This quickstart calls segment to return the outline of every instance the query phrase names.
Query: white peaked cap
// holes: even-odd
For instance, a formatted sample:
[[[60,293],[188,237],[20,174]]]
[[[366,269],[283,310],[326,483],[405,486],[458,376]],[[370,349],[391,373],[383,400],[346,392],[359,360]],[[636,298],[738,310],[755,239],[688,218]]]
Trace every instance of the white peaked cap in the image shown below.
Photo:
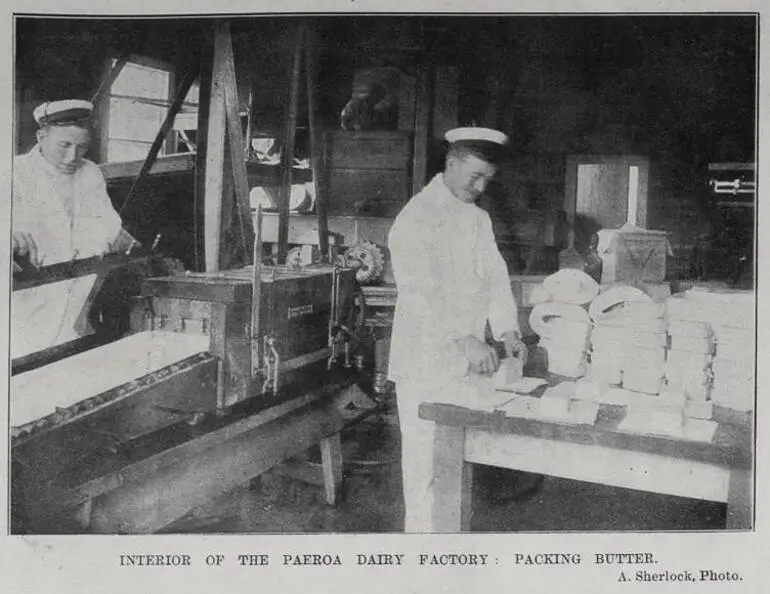
[[[45,102],[38,106],[33,111],[33,116],[38,125],[61,125],[75,123],[90,118],[93,112],[94,107],[92,103],[88,101],[74,99],[76,100],[63,100],[59,101]]]

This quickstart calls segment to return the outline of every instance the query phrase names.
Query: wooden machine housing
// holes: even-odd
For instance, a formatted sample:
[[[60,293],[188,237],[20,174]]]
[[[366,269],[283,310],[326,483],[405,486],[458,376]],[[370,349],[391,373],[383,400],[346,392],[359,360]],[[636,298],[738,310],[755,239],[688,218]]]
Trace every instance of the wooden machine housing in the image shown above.
[[[268,391],[277,392],[280,384],[291,383],[312,369],[316,372],[319,363],[326,365],[341,352],[335,349],[338,329],[349,329],[348,320],[353,311],[354,271],[325,265],[304,268],[268,267],[262,268],[259,304],[253,304],[252,267],[213,273],[189,273],[146,280],[142,289],[142,296],[136,299],[132,311],[132,331],[165,330],[188,333],[206,333],[210,339],[210,352],[222,361],[222,375],[217,407],[221,410]],[[257,310],[259,335],[252,337],[252,313]]]

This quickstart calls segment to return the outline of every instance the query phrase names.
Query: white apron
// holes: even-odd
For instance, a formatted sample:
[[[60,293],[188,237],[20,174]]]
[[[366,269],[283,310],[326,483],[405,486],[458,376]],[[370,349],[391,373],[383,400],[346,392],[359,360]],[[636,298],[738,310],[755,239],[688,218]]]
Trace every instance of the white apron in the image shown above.
[[[487,321],[497,339],[508,330],[518,330],[517,310],[506,265],[497,248],[488,214],[474,204],[466,204],[455,198],[438,175],[406,205],[395,221],[389,235],[389,246],[398,293],[390,353],[389,374],[396,386],[402,441],[402,467],[406,509],[405,530],[411,532],[427,532],[431,530],[432,503],[429,490],[433,472],[433,424],[418,419],[419,403],[449,401],[462,404],[462,392],[469,388],[465,379],[470,366],[454,342],[468,335],[484,340]]]

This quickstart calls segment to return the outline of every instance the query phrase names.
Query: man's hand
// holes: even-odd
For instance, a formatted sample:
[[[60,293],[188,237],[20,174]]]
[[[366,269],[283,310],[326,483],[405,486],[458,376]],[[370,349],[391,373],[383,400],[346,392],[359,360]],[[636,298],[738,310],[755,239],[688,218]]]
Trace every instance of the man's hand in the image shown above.
[[[494,373],[497,369],[499,365],[499,358],[494,348],[473,336],[469,335],[457,341],[457,345],[460,351],[470,364],[471,370],[477,373],[488,374]]]
[[[521,337],[520,333],[515,330],[505,332],[502,336],[502,340],[506,353],[507,357],[521,359],[526,365],[528,353],[527,348]]]
[[[14,254],[27,257],[33,266],[38,267],[42,266],[42,258],[36,242],[33,237],[29,232],[21,231],[14,231],[12,235],[13,247]]]

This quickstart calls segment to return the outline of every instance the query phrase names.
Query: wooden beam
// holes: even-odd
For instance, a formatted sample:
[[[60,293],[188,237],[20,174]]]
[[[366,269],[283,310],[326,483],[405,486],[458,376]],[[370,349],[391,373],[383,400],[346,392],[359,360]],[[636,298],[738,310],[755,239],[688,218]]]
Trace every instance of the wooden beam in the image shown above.
[[[417,106],[415,118],[414,145],[414,156],[412,176],[412,194],[418,193],[424,186],[427,181],[428,150],[431,124],[433,76],[434,68],[431,63],[422,65],[419,74],[417,84]]]
[[[318,242],[321,259],[325,260],[329,250],[327,203],[328,198],[321,143],[320,132],[316,116],[316,68],[315,51],[316,37],[313,30],[308,30],[305,45],[305,55],[307,98],[310,139],[311,166],[313,174],[313,182],[315,190],[315,207],[318,224]]]
[[[126,57],[122,55],[109,70],[107,74],[93,95],[91,101],[93,104],[97,104],[102,98],[105,91],[109,92],[113,84],[121,72],[127,61]]]
[[[205,196],[207,173],[207,162],[208,128],[213,70],[213,38],[214,30],[212,27],[206,34],[201,48],[199,94],[199,102],[194,176],[194,221],[195,271],[201,271],[205,269],[205,209],[206,205]]]
[[[220,254],[220,237],[222,217],[222,200],[224,185],[224,164],[226,120],[224,80],[223,76],[226,46],[230,41],[229,31],[226,24],[218,24],[215,32],[212,81],[211,87],[207,133],[204,202],[204,230],[205,270],[211,272],[219,270]]]
[[[223,48],[225,53],[222,73],[225,89],[225,109],[228,132],[228,140],[234,181],[236,205],[239,216],[239,237],[242,244],[244,262],[248,263],[252,256],[255,238],[250,203],[246,164],[245,143],[241,126],[239,102],[232,44],[228,27],[226,31],[227,40]]]
[[[298,101],[301,67],[301,61],[305,27],[305,23],[301,22],[297,29],[290,76],[289,93],[285,122],[283,143],[281,156],[282,168],[281,198],[279,206],[279,222],[278,251],[277,256],[278,264],[284,264],[289,246],[287,242],[289,222],[290,200],[292,180],[292,168],[294,153],[294,146],[298,106]]]

